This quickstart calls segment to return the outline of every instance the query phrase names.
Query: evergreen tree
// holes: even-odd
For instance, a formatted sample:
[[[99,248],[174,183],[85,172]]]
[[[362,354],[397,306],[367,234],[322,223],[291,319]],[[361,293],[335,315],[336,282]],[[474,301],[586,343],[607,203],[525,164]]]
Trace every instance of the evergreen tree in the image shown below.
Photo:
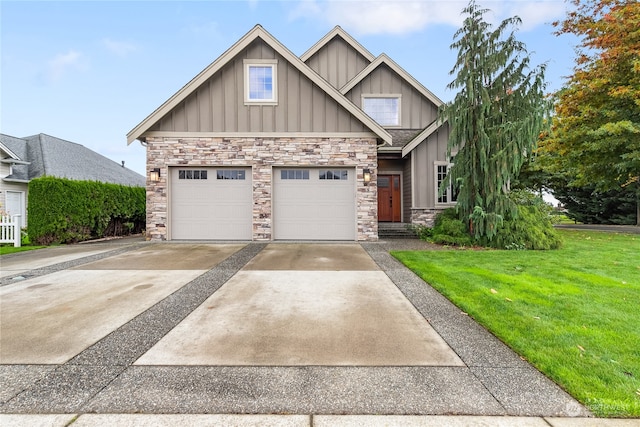
[[[468,224],[469,230],[477,238],[485,237],[491,239],[496,233],[506,214],[513,217],[517,214],[517,208],[508,195],[511,181],[515,179],[527,155],[535,149],[537,140],[551,110],[551,103],[545,96],[544,65],[530,69],[530,57],[524,44],[515,38],[515,29],[522,21],[517,17],[506,19],[494,29],[483,17],[489,10],[481,8],[472,0],[463,11],[466,16],[463,27],[455,33],[453,42],[450,47],[458,50],[457,60],[450,74],[456,77],[447,87],[459,91],[453,101],[445,105],[441,111],[441,119],[448,121],[450,128],[448,155],[455,153],[455,163],[442,188],[446,187],[450,180],[458,190],[457,207],[460,218]]]

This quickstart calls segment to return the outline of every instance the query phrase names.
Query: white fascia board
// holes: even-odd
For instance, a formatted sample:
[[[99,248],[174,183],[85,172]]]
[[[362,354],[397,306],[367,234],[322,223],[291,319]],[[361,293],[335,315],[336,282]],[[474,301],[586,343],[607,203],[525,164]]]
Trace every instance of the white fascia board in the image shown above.
[[[19,156],[18,156],[7,147],[7,146],[0,142],[0,149],[8,154],[11,158],[16,160],[20,160]]]
[[[31,181],[29,180],[24,180],[18,179],[8,178],[4,177],[6,178],[2,178],[2,181],[6,182],[19,183],[23,183],[27,184]]]
[[[15,158],[6,158],[8,159],[4,159],[0,160],[0,163],[10,164],[17,165],[27,165],[31,164],[31,162],[19,160]]]

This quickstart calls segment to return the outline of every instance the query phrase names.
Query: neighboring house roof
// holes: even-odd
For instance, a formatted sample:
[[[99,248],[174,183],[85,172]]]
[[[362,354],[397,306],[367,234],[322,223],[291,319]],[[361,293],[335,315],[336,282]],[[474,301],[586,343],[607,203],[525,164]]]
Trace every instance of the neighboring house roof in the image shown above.
[[[44,134],[40,134],[23,138],[16,138],[8,135],[0,134],[0,142],[4,151],[4,146],[23,160],[22,164],[14,164],[12,175],[2,179],[6,181],[23,182],[42,176],[51,176],[76,180],[88,180],[132,186],[145,186],[145,177],[81,145]]]
[[[262,40],[284,58],[303,75],[324,91],[331,98],[361,122],[379,138],[387,144],[391,144],[392,139],[390,134],[354,104],[343,96],[340,92],[310,68],[299,58],[270,34],[260,24],[256,26],[206,68],[127,134],[128,145],[136,139],[144,140],[145,132],[149,131],[152,127],[182,101],[195,91],[223,67],[258,38]]]

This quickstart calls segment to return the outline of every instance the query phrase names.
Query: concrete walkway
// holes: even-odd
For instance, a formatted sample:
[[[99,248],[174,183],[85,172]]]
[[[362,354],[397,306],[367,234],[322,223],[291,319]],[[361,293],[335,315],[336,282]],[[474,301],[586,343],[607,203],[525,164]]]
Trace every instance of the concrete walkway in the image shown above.
[[[608,425],[625,426],[638,420],[594,420],[586,409],[505,346],[388,254],[393,245],[421,245],[415,242],[314,244],[154,243],[131,240],[42,250],[3,257],[0,293],[0,425],[77,425],[331,425],[506,425],[539,426]]]

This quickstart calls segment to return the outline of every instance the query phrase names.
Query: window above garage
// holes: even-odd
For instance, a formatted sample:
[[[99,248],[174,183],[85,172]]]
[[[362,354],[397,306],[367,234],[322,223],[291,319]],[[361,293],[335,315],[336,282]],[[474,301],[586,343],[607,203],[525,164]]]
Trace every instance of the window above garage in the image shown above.
[[[245,104],[250,104],[277,105],[277,60],[244,60],[245,97]]]
[[[362,105],[364,112],[382,126],[395,127],[400,126],[401,122],[400,116],[401,112],[401,95],[399,94],[382,95],[374,94],[369,94],[365,95],[362,95]]]

